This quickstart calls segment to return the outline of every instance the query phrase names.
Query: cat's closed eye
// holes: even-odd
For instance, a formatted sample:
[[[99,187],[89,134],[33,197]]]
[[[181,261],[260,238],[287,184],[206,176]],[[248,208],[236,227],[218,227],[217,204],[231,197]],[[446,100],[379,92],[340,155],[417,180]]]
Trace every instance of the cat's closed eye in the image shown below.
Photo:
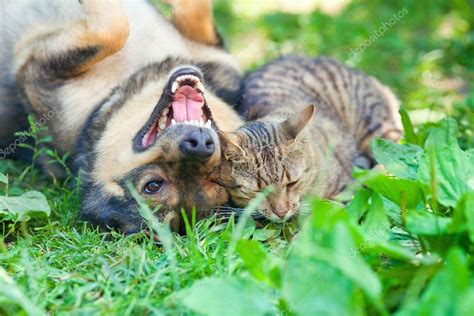
[[[292,182],[291,182],[286,185],[287,191],[291,191],[298,183],[298,181],[294,181]]]

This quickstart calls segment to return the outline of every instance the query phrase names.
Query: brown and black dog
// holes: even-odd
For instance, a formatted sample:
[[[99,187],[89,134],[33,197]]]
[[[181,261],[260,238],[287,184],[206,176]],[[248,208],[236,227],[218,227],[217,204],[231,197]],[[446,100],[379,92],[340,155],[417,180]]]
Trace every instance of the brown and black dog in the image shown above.
[[[5,148],[14,141],[13,133],[18,130],[24,113],[33,113],[37,119],[48,114],[48,120],[44,121],[54,139],[53,146],[61,152],[71,152],[75,158],[75,165],[80,176],[82,201],[81,217],[102,227],[111,227],[130,233],[142,230],[142,220],[136,209],[136,204],[127,187],[127,183],[132,183],[137,191],[154,206],[162,205],[158,215],[160,219],[174,216],[173,224],[180,224],[175,212],[183,207],[204,209],[224,203],[229,199],[225,189],[215,183],[213,178],[221,156],[216,129],[233,130],[242,124],[241,120],[231,107],[238,97],[241,78],[235,62],[223,48],[212,19],[211,0],[173,0],[173,15],[171,24],[145,0],[84,0],[80,3],[72,0],[24,0],[12,1],[0,0],[2,35],[0,39],[1,72],[0,101],[0,148]]]

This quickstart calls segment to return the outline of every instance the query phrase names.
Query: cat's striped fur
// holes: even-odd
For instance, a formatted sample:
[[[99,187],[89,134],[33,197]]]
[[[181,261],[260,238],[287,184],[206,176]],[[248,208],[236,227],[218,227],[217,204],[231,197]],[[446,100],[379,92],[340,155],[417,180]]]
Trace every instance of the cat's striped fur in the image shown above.
[[[372,159],[369,144],[374,137],[384,137],[397,141],[401,134],[398,112],[399,103],[391,91],[374,78],[327,57],[311,58],[300,56],[288,56],[275,61],[249,75],[244,82],[243,94],[238,110],[250,122],[233,133],[223,134],[225,161],[222,165],[222,182],[226,185],[235,204],[242,206],[246,204],[260,191],[271,184],[275,188],[260,209],[263,214],[273,220],[286,220],[297,212],[301,196],[309,191],[322,197],[332,198],[351,181],[352,162],[369,166]],[[312,103],[316,108],[307,106]]]

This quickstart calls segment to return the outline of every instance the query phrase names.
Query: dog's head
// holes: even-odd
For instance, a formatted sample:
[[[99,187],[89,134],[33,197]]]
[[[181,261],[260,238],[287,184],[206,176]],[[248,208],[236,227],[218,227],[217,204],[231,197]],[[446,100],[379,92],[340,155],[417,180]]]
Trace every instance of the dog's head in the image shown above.
[[[119,87],[101,104],[91,116],[82,133],[78,148],[77,165],[81,171],[82,203],[81,218],[104,227],[111,227],[127,232],[134,232],[142,229],[142,221],[137,211],[137,205],[130,193],[127,185],[131,183],[135,190],[153,207],[162,205],[156,216],[162,219],[168,215],[174,218],[172,222],[176,229],[179,224],[179,212],[181,208],[189,211],[196,206],[199,216],[206,216],[208,207],[223,204],[229,199],[224,188],[214,182],[221,157],[221,152],[214,119],[207,100],[215,98],[213,91],[207,91],[206,81],[200,70],[191,66],[176,67],[172,62],[150,66],[140,71]]]

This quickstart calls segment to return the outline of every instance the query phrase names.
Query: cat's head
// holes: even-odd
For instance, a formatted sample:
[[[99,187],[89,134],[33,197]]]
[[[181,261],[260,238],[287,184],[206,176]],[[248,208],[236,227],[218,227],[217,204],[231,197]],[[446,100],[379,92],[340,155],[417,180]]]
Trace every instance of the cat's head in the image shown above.
[[[260,121],[248,123],[232,133],[221,133],[221,139],[223,158],[220,174],[220,184],[226,187],[234,203],[238,206],[244,207],[260,192],[269,186],[273,186],[273,191],[258,208],[261,214],[273,221],[279,222],[284,221],[298,213],[300,199],[312,180],[312,153],[309,143],[310,135],[302,132],[313,116],[314,108],[312,105],[282,122]]]

